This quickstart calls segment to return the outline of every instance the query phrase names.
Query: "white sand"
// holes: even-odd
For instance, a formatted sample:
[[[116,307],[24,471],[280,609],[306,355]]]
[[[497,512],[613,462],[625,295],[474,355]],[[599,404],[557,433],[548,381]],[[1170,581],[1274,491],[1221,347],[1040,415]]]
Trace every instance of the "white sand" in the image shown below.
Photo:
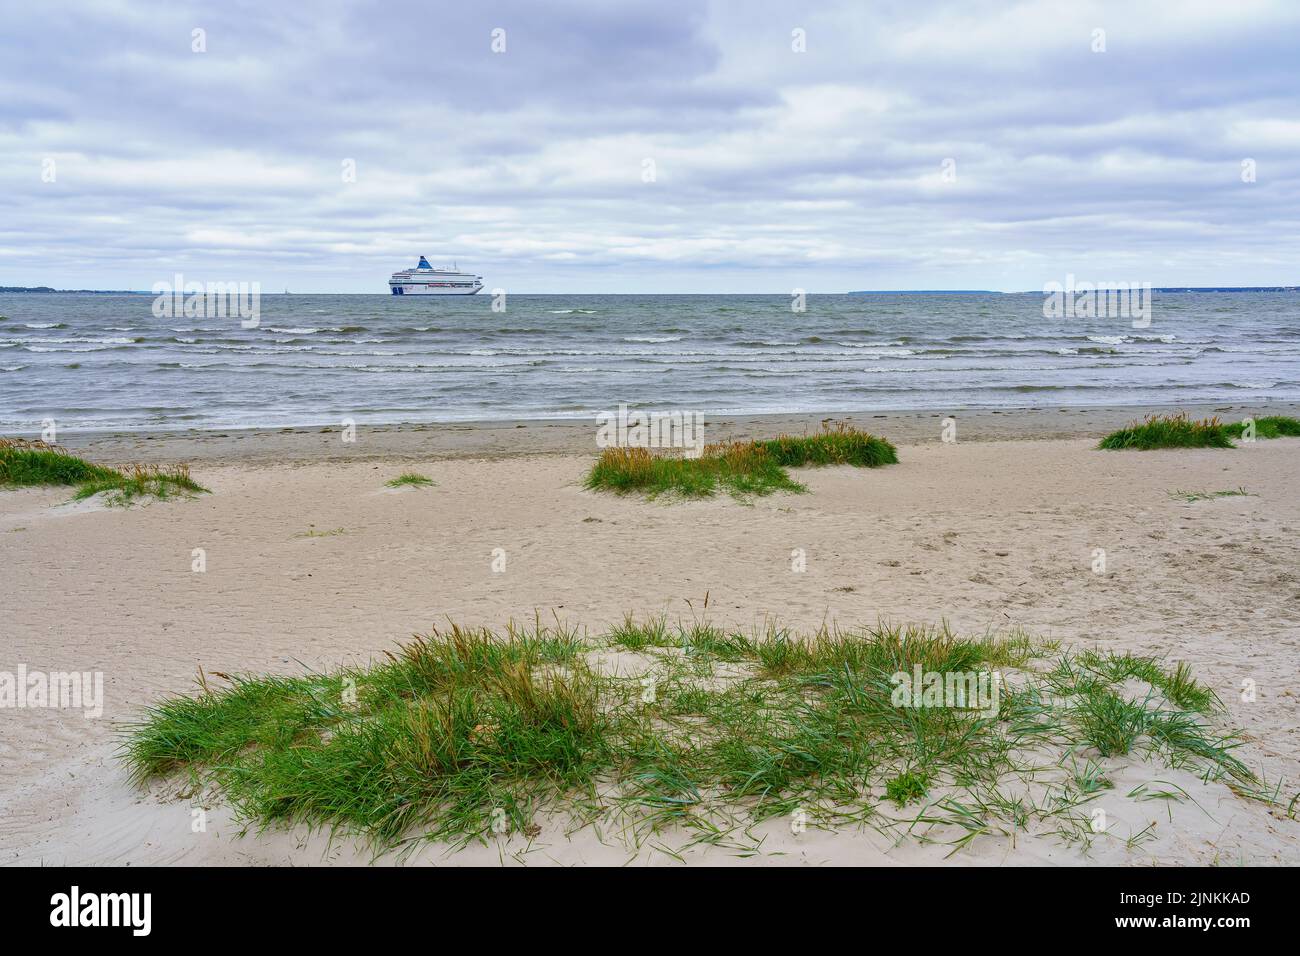
[[[1014,625],[1071,644],[1186,659],[1218,693],[1247,739],[1238,756],[1291,797],[1300,785],[1300,724],[1296,693],[1300,656],[1299,439],[1262,442],[1232,450],[1106,453],[1081,439],[902,444],[899,466],[869,471],[846,468],[800,471],[811,492],[741,504],[729,498],[671,504],[594,494],[580,488],[589,456],[401,459],[219,463],[208,453],[194,471],[212,495],[133,508],[58,507],[68,494],[58,490],[0,491],[0,669],[103,671],[106,701],[98,721],[69,710],[0,710],[0,863],[320,863],[369,859],[363,846],[297,830],[242,836],[219,801],[183,793],[183,780],[135,791],[114,758],[115,725],[163,695],[190,690],[196,670],[294,673],[369,660],[396,642],[443,620],[492,625],[551,613],[595,631],[630,612],[688,618],[708,594],[714,623],[757,626],[772,616],[792,626],[947,620],[962,633]],[[1086,857],[1050,836],[980,837],[950,863],[1300,863],[1300,822],[1188,775],[1118,759],[1106,761],[1118,786],[1104,801],[1121,836],[1157,821],[1154,839],[1135,847],[1103,837]],[[693,849],[687,858],[715,863],[912,863],[941,861],[948,848],[887,840],[874,830],[793,834],[784,820],[757,829],[768,838],[753,861],[722,848]],[[421,847],[412,862],[624,862],[632,851],[587,829],[570,834],[556,819],[532,843],[516,835],[449,855],[444,847]],[[1125,800],[1130,787],[1154,779],[1176,782],[1200,805]],[[1166,495],[1172,489],[1212,491],[1240,486],[1256,495],[1185,504]],[[436,488],[390,491],[382,483],[408,469],[437,480]],[[207,832],[192,832],[192,807],[209,807]],[[1091,571],[1095,547],[1107,550],[1107,574]],[[791,572],[791,550],[806,550],[807,572]],[[206,573],[190,571],[194,548],[206,549]],[[495,548],[507,552],[505,573],[490,570]],[[1240,700],[1246,678],[1259,686],[1255,703]],[[673,862],[647,846],[638,862]],[[303,538],[308,529],[341,534]]]

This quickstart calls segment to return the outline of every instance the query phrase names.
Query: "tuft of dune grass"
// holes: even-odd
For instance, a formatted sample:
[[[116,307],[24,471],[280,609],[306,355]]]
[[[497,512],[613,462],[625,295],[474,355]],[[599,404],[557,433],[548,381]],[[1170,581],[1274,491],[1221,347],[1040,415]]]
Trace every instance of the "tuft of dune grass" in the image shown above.
[[[897,462],[896,448],[886,440],[840,422],[808,437],[783,435],[773,439],[749,441],[730,441],[707,445],[699,457],[689,458],[671,454],[657,454],[645,448],[605,448],[586,478],[585,487],[594,490],[607,490],[622,494],[641,492],[652,498],[669,493],[687,497],[710,497],[722,489],[737,497],[768,495],[778,491],[801,493],[807,488],[790,477],[784,468],[844,464],[862,467],[876,467]]]
[[[697,459],[654,453],[644,448],[606,448],[588,474],[585,484],[588,489],[612,491],[621,494],[637,492],[652,498],[669,493],[687,497],[709,497],[721,489],[735,496],[765,496],[777,491],[803,492],[805,487],[792,479],[762,448],[751,443],[728,443],[707,446]]]
[[[1300,419],[1289,416],[1266,416],[1255,419],[1256,438],[1273,439],[1284,437],[1300,437]]]
[[[386,486],[392,488],[400,488],[405,486],[418,487],[425,487],[434,486],[436,483],[431,479],[426,476],[412,472],[406,472],[386,482]]]
[[[127,505],[137,498],[146,497],[165,499],[175,496],[187,496],[208,491],[191,478],[187,465],[157,466],[134,465],[125,470],[93,464],[71,454],[65,448],[40,441],[0,438],[0,486],[77,486],[73,500],[81,500],[100,493],[106,493],[109,504]]]
[[[1187,491],[1179,489],[1167,492],[1168,496],[1175,499],[1191,503],[1228,497],[1250,497],[1257,496],[1241,487],[1231,490],[1219,490],[1210,492],[1202,491]]]
[[[781,435],[776,438],[757,442],[780,465],[790,467],[839,465],[851,465],[859,467],[877,467],[898,462],[896,448],[887,440],[855,428],[844,422],[826,423],[818,434],[802,436]]]
[[[1224,427],[1216,417],[1197,421],[1190,419],[1185,412],[1174,415],[1148,415],[1142,423],[1135,423],[1112,433],[1101,440],[1097,448],[1109,450],[1133,449],[1142,450],[1201,447],[1218,448],[1230,448],[1234,447]]]
[[[1234,439],[1240,440],[1244,438],[1245,425],[1223,423],[1216,417],[1195,421],[1185,413],[1171,415],[1149,415],[1142,423],[1134,423],[1103,438],[1096,447],[1108,450],[1136,449],[1141,450],[1200,447],[1219,448],[1235,448]],[[1288,416],[1264,416],[1254,420],[1256,439],[1273,439],[1285,437],[1300,437],[1300,419]]]
[[[1093,651],[1071,654],[1019,632],[968,639],[941,627],[880,625],[850,630],[740,632],[699,621],[671,626],[663,618],[627,619],[595,639],[562,624],[495,630],[455,626],[417,637],[372,665],[301,677],[201,674],[197,694],[160,700],[125,728],[120,754],[136,784],[180,773],[221,791],[242,820],[260,827],[302,823],[362,835],[377,849],[413,846],[420,838],[462,844],[508,832],[536,833],[535,815],[556,812],[640,842],[670,825],[690,839],[736,846],[754,822],[803,811],[813,822],[866,824],[893,838],[946,842],[956,851],[983,834],[1036,832],[1086,844],[1096,838],[1084,806],[1109,786],[1096,769],[1079,772],[1079,758],[1135,756],[1225,782],[1244,796],[1272,799],[1233,752],[1240,740],[1219,726],[1223,704],[1188,668],[1149,657]],[[1011,673],[995,713],[950,706],[900,707],[892,696],[899,674]],[[629,674],[597,665],[610,652],[635,655],[645,668]],[[1047,784],[1052,800],[1037,800],[1020,787]],[[874,802],[882,791],[892,808]]]

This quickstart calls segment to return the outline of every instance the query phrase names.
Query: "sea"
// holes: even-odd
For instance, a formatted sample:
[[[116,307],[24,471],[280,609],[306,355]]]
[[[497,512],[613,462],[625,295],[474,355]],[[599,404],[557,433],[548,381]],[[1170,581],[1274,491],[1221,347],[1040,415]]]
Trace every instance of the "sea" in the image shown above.
[[[512,295],[503,302],[485,294],[469,297],[397,297],[385,295],[261,295],[257,327],[245,328],[238,317],[156,316],[154,297],[146,294],[0,293],[0,434],[36,433],[50,419],[61,429],[135,431],[359,424],[584,418],[619,407],[725,414],[1163,404],[1201,402],[1300,401],[1300,292],[1154,292],[1149,327],[1135,329],[1130,318],[1045,318],[1042,293],[809,295],[803,312],[794,311],[792,297],[777,295]]]

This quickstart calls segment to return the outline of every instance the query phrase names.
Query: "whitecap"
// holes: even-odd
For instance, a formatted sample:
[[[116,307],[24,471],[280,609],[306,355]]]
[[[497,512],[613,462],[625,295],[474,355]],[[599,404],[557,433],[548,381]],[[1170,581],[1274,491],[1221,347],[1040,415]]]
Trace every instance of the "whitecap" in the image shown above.
[[[94,346],[85,348],[69,347],[48,347],[29,345],[24,347],[26,351],[39,353],[56,352],[91,352],[104,350],[105,347],[99,346]]]
[[[916,354],[913,350],[902,348],[882,348],[872,343],[837,342],[838,345],[865,350],[860,354],[870,357],[904,357]]]

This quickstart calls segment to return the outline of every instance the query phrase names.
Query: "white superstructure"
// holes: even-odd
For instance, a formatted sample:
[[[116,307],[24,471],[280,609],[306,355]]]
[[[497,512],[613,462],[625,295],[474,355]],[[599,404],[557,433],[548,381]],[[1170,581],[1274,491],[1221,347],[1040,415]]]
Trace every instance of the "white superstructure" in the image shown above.
[[[483,286],[482,277],[449,269],[436,269],[430,265],[426,257],[422,255],[416,268],[394,273],[388,282],[393,295],[470,295],[479,292]]]

